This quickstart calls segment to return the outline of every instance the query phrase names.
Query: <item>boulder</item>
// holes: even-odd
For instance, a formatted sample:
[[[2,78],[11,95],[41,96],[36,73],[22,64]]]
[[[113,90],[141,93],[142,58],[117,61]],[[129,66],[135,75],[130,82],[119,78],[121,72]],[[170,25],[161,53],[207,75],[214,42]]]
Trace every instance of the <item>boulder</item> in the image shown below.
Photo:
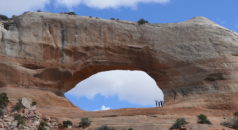
[[[21,100],[22,105],[26,108],[29,109],[31,109],[32,100],[27,98],[23,97]]]

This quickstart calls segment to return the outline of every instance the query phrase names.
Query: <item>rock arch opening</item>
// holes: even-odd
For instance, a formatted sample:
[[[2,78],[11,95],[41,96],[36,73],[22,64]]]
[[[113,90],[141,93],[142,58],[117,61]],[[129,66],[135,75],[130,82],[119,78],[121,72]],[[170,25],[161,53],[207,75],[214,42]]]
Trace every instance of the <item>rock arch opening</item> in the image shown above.
[[[72,89],[65,93],[65,97],[70,101],[76,106],[83,110],[91,111],[104,110],[112,109],[129,108],[139,108],[152,107],[156,107],[155,101],[163,101],[164,99],[163,93],[153,78],[151,78],[148,74],[143,71],[119,70],[111,70],[107,71],[99,72],[80,82]],[[156,105],[159,107],[159,104]]]

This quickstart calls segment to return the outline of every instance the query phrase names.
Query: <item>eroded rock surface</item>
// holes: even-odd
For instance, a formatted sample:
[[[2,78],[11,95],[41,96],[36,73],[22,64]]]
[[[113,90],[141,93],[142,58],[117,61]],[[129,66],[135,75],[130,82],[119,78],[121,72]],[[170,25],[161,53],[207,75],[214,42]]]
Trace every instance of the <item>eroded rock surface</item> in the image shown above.
[[[238,34],[222,27],[203,17],[196,17],[190,20],[180,23],[162,24],[146,24],[140,25],[131,22],[99,19],[63,14],[54,14],[41,12],[35,13],[29,12],[10,20],[1,22],[0,31],[0,88],[6,89],[11,87],[37,89],[46,92],[53,92],[60,95],[72,88],[79,82],[96,73],[102,71],[117,69],[134,70],[141,70],[147,72],[157,83],[164,93],[168,104],[174,100],[180,100],[211,95],[218,94],[222,95],[237,92],[238,88]],[[37,98],[40,105],[44,100]],[[62,103],[63,106],[71,106],[66,103]],[[203,105],[207,107],[206,101],[203,101]],[[237,108],[236,104],[231,108]]]
[[[2,114],[0,117],[0,129],[3,130],[37,130],[40,126],[41,125],[41,129],[38,130],[40,130],[44,128],[44,130],[58,130],[60,125],[60,123],[55,118],[47,117],[43,116],[36,108],[38,108],[34,105],[31,105],[32,101],[31,99],[22,97],[24,98],[20,99],[19,98],[19,103],[23,106],[19,107],[16,111],[16,104],[12,104],[10,101],[10,105],[6,106],[6,108],[1,108]],[[43,126],[42,124],[43,122],[44,124]]]

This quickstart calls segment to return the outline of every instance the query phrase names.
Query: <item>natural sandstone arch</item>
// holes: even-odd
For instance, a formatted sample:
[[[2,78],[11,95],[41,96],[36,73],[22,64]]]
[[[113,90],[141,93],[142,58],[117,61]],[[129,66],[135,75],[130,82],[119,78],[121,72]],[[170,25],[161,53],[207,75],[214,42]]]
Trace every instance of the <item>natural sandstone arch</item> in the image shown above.
[[[216,24],[205,18],[201,17],[197,17],[187,21],[179,23],[165,24],[151,24],[139,25],[136,23],[121,21],[103,20],[85,17],[64,14],[34,13],[29,13],[24,14],[9,21],[2,21],[4,26],[0,26],[0,54],[1,58],[0,65],[0,87],[6,87],[11,86],[44,89],[63,93],[75,86],[75,84],[97,72],[115,69],[120,69],[141,70],[146,72],[158,82],[165,95],[165,99],[169,101],[202,95],[232,93],[238,92],[238,84],[237,80],[238,76],[237,70],[238,38],[237,34]]]

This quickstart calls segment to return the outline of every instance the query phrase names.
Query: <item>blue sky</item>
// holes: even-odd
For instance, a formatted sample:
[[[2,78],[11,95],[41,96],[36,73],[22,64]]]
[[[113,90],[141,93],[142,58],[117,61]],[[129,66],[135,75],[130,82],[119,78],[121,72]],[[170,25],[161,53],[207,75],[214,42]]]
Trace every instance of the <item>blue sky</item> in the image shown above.
[[[0,0],[0,14],[4,14],[8,16],[18,15],[26,11],[35,11],[39,9],[43,11],[56,13],[61,12],[73,11],[82,16],[91,16],[108,19],[113,18],[111,17],[122,19],[120,20],[136,21],[141,18],[147,19],[150,23],[171,23],[184,21],[196,16],[204,16],[225,27],[234,31],[238,32],[238,0],[35,0],[7,0]],[[162,98],[162,95],[157,88],[156,93],[152,95],[155,97],[151,97],[151,93],[155,91],[156,86],[149,76],[142,72],[135,72],[128,82],[128,78],[124,79],[121,77],[127,77],[121,73],[126,73],[126,75],[131,72],[123,72],[113,71],[115,72],[101,73],[82,82],[74,89],[65,95],[76,105],[86,110],[96,110],[112,108],[114,109],[128,107],[153,107],[152,98]],[[112,87],[118,79],[122,82],[118,89],[112,89]],[[136,86],[141,84],[142,88],[133,90],[134,93],[130,93],[133,88],[129,86]],[[144,86],[154,86],[146,89],[147,93],[144,92],[145,88]],[[96,86],[100,86],[104,91],[98,90]],[[104,77],[100,80],[98,80],[99,77]],[[141,82],[137,83],[139,79]],[[129,87],[132,89],[125,89]],[[114,94],[109,95],[110,92]]]
[[[155,106],[155,100],[163,100],[163,93],[158,87],[156,83],[149,75],[142,71],[130,71],[114,70],[112,71],[100,72],[79,83],[77,86],[64,95],[69,99],[77,106],[84,110],[89,110],[93,111],[102,109],[102,107],[107,108],[113,109],[122,108],[132,108],[151,107]]]

